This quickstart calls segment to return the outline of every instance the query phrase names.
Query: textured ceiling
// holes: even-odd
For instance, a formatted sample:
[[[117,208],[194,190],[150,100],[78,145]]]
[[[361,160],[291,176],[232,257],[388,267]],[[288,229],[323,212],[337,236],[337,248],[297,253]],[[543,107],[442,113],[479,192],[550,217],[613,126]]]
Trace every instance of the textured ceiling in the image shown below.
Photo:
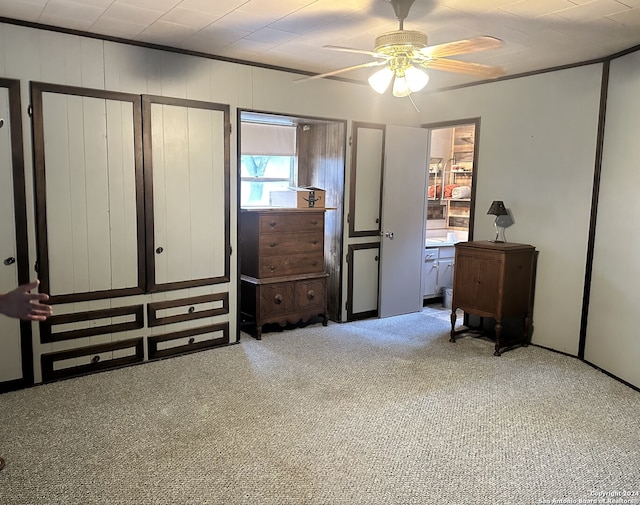
[[[322,73],[369,61],[369,55],[335,51],[322,47],[328,44],[373,50],[374,38],[381,33],[399,28],[393,9],[386,0],[0,0],[0,17],[14,19],[149,43],[186,49],[223,57],[310,72]],[[603,58],[640,44],[640,0],[416,0],[404,24],[404,29],[425,31],[431,45],[482,35],[490,35],[504,40],[502,48],[451,58],[504,67],[507,75],[511,75]],[[428,90],[480,80],[466,75],[432,70]],[[341,77],[362,80],[374,71],[370,69],[342,73]]]

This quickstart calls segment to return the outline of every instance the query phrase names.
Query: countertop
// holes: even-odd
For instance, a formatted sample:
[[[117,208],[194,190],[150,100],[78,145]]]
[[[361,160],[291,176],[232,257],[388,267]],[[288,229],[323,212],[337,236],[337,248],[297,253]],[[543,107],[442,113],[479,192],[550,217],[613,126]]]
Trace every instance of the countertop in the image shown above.
[[[445,239],[436,239],[430,238],[425,240],[425,248],[437,247],[454,246],[457,241],[456,242],[452,242],[448,241]]]

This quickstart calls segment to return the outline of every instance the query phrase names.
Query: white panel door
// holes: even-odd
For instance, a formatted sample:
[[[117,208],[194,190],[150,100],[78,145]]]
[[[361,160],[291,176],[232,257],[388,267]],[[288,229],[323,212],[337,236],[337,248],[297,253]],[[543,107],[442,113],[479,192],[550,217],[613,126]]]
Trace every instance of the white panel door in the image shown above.
[[[384,140],[384,127],[354,126],[355,148],[354,166],[351,173],[351,181],[355,186],[350,212],[350,236],[378,235],[380,223],[380,203]]]
[[[387,126],[386,131],[382,210],[380,284],[380,318],[420,311],[422,307],[421,276],[423,259],[425,227],[425,198],[428,133],[427,129],[399,126]]]
[[[142,233],[139,209],[142,205],[138,158],[140,146],[136,142],[136,126],[135,115],[139,114],[139,98],[119,99],[117,93],[106,96],[90,96],[92,90],[68,90],[63,87],[50,86],[42,91],[41,110],[34,109],[34,126],[41,136],[36,135],[36,162],[39,214],[40,248],[39,259],[43,267],[43,286],[51,296],[68,296],[78,300],[98,292],[141,292],[144,272],[139,272],[139,239]]]
[[[184,104],[150,103],[151,166],[153,193],[153,274],[151,290],[160,285],[178,287],[213,283],[215,279],[228,279],[228,220],[226,180],[225,111],[188,102]]]
[[[9,116],[8,90],[0,86],[0,121],[2,125],[0,129],[0,217],[0,281],[0,292],[5,292],[15,289],[18,283],[16,237],[15,232],[12,155]],[[20,324],[18,320],[0,315],[0,383],[11,380],[19,379],[23,377],[21,357]]]

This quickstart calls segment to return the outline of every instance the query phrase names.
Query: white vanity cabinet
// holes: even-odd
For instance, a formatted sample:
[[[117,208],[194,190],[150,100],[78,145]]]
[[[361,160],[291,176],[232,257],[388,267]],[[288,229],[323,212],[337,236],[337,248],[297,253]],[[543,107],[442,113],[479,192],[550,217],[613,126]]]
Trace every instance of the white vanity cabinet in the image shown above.
[[[422,292],[424,298],[428,298],[435,297],[437,293],[438,263],[438,248],[425,248],[423,260],[422,281]]]
[[[424,299],[440,297],[442,288],[453,287],[453,270],[455,249],[453,245],[445,245],[447,246],[431,247],[425,248],[423,260],[422,283],[422,293]]]

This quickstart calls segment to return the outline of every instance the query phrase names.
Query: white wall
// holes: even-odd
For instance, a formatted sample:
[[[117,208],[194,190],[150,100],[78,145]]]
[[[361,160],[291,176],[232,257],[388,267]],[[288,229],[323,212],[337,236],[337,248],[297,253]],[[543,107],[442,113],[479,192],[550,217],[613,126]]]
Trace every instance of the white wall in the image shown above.
[[[640,85],[640,51],[612,61],[610,69],[601,178],[592,275],[592,280],[585,352],[585,359],[622,379],[640,387],[640,344],[633,315],[638,308],[640,297],[640,200],[640,103],[637,96]]]
[[[602,65],[598,64],[456,90],[421,96],[422,123],[477,117],[481,117],[475,209],[474,240],[486,240],[494,237],[493,217],[485,215],[492,200],[503,200],[516,222],[506,230],[507,241],[532,244],[539,252],[533,320],[534,324],[533,343],[576,355],[578,348],[597,132]]]

